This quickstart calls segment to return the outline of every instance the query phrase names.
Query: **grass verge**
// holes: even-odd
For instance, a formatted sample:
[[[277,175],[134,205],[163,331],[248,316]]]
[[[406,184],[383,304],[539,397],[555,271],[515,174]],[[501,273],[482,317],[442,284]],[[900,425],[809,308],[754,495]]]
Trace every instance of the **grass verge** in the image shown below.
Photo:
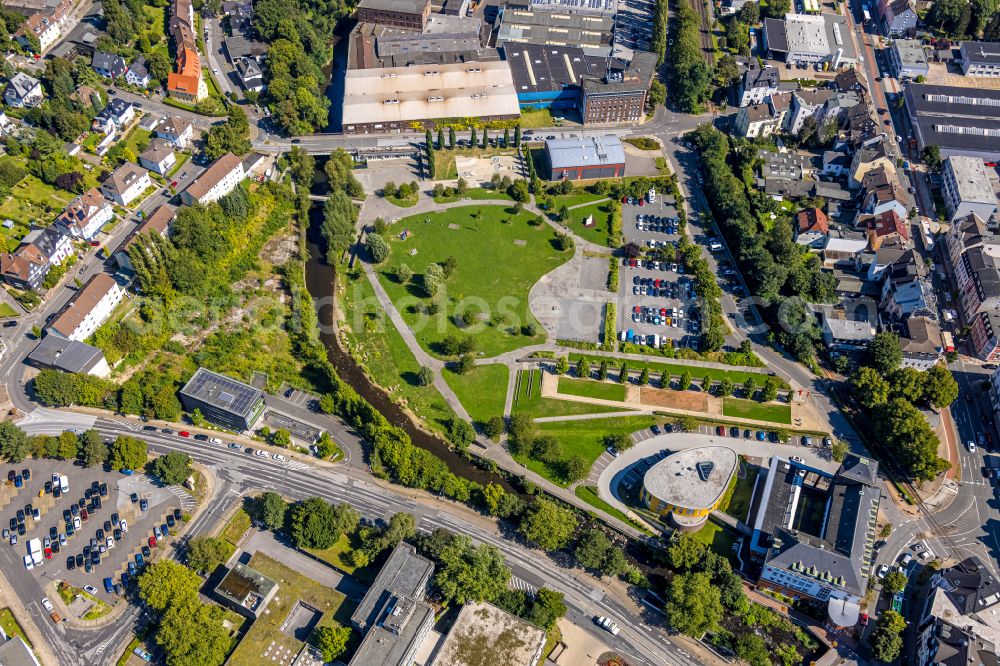
[[[232,516],[220,534],[219,538],[235,546],[250,527],[251,523],[249,515],[241,508]]]
[[[568,416],[584,414],[594,414],[623,411],[621,408],[598,405],[582,402],[561,400],[554,398],[546,398],[541,396],[541,369],[519,370],[518,388],[515,394],[512,412],[524,413],[533,418],[553,416]]]
[[[503,416],[508,380],[508,367],[501,364],[477,365],[463,375],[458,374],[447,368],[442,372],[446,382],[455,392],[473,420],[482,423],[495,416]]]
[[[0,629],[9,637],[18,636],[30,647],[32,646],[22,628],[9,608],[2,608],[0,611]]]
[[[671,375],[677,377],[687,371],[693,379],[698,380],[708,375],[714,381],[720,381],[727,376],[735,384],[742,384],[752,376],[759,386],[766,380],[767,374],[763,372],[753,372],[705,367],[685,364],[681,362],[646,362],[616,358],[575,353],[570,353],[569,358],[571,366],[582,358],[587,360],[592,366],[599,366],[602,361],[607,362],[610,368],[619,368],[623,361],[627,363],[631,371],[639,371],[644,367],[648,367],[651,373],[658,373],[666,371]]]
[[[728,417],[741,418],[772,423],[791,424],[791,405],[776,403],[760,403],[755,401],[730,397],[725,397],[723,403],[723,415]]]
[[[646,527],[630,518],[623,512],[607,503],[598,496],[596,487],[587,485],[578,485],[574,490],[577,497],[594,507],[627,523],[639,530],[649,535],[654,536]]]
[[[620,402],[625,400],[626,387],[622,384],[566,377],[559,377],[558,392],[564,394]]]

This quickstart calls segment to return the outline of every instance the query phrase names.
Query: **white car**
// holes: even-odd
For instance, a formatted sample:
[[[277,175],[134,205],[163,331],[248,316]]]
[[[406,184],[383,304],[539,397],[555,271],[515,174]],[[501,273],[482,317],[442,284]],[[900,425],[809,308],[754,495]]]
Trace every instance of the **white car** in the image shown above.
[[[51,612],[55,609],[54,608],[51,602],[46,596],[41,599],[41,604],[46,611]]]
[[[24,567],[28,570],[33,570],[34,566],[32,559],[30,555],[25,555],[23,558]]]
[[[86,585],[83,589],[84,589],[84,591],[92,595],[94,595],[98,594],[98,592],[97,588],[91,585]]]
[[[269,457],[269,455],[267,451],[261,450],[257,450],[255,455],[259,457]]]
[[[801,457],[797,456],[791,456],[790,459],[793,462],[802,464],[804,461]]]
[[[596,623],[601,627],[613,635],[618,635],[620,628],[614,621],[606,617],[603,616],[595,618]]]
[[[113,537],[109,535],[106,539],[106,546],[107,550],[112,550],[115,546],[115,542]]]
[[[976,445],[974,441],[971,440],[967,442],[967,447],[969,452],[971,453],[975,453],[976,451]]]
[[[277,461],[281,462],[286,461],[286,457],[281,454],[276,453],[272,456],[275,461]]]
[[[122,519],[120,522],[120,528],[123,533],[127,533],[128,531],[128,525],[126,520]]]
[[[877,574],[878,579],[882,579],[886,576],[889,571],[889,566],[886,564],[884,564],[879,567]]]
[[[77,516],[73,518],[73,525],[76,531],[82,529],[82,525],[81,518]]]
[[[60,533],[59,536],[59,542],[60,546],[66,546],[67,544],[67,538],[65,534],[66,533]]]
[[[214,437],[213,437],[209,439],[210,443],[217,444],[222,444],[222,440],[218,438]]]

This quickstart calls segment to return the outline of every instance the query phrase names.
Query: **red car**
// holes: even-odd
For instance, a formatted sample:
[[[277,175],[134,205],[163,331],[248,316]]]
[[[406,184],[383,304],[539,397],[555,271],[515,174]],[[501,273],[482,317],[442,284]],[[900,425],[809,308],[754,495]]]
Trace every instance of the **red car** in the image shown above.
[[[87,242],[92,247],[96,247],[100,245],[100,242],[98,241],[92,240]]]
[[[148,543],[149,547],[153,548],[157,546],[157,540],[155,536],[150,536],[148,540]]]
[[[623,204],[625,204],[628,202],[628,198],[627,196],[623,196],[621,200],[622,205]]]
[[[722,426],[717,426],[716,432],[718,436],[725,436],[725,428]]]
[[[44,551],[44,555],[46,559],[51,559],[53,555],[53,552],[51,548],[45,548]]]
[[[637,314],[641,313],[641,306],[634,306],[633,308],[633,312]]]
[[[860,622],[861,626],[867,626],[869,622],[869,617],[867,613],[863,613],[860,618]]]
[[[178,181],[172,181],[171,186],[172,188],[176,188],[178,184]]]
[[[667,312],[666,308],[661,308],[660,311],[660,316],[664,317],[667,316]]]
[[[86,508],[81,508],[80,511],[80,516],[81,520],[85,521],[88,520],[89,516],[88,512]]]
[[[184,437],[186,438],[190,436],[190,433],[187,431],[181,431],[177,434],[179,434],[179,436]]]

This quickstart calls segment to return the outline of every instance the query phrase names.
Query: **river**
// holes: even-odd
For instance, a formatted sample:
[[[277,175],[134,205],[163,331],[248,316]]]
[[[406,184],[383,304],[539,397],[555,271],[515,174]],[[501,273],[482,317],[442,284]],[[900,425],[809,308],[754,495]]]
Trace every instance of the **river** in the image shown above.
[[[375,385],[341,346],[333,330],[333,305],[317,305],[317,315],[321,328],[320,338],[327,350],[327,356],[341,378],[350,385],[394,425],[406,431],[414,445],[429,451],[444,461],[452,473],[465,479],[485,485],[491,482],[499,483],[509,490],[510,486],[501,476],[481,469],[451,449],[445,441],[417,427],[412,418],[381,389]],[[306,286],[316,303],[329,303],[329,297],[333,290],[335,275],[332,267],[322,261],[323,254],[320,248],[319,228],[322,218],[322,205],[314,204],[310,210],[310,225],[307,235],[309,259],[306,265]],[[317,159],[317,179],[322,178],[325,187],[325,176]]]

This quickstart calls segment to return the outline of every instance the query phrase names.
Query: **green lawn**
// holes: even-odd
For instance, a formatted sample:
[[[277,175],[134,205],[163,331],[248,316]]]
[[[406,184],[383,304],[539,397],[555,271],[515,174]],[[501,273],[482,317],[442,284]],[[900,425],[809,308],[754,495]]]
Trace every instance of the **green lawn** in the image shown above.
[[[775,403],[760,403],[756,401],[729,397],[725,397],[723,403],[723,416],[742,418],[765,422],[787,424],[791,424],[791,408],[789,404]]]
[[[626,386],[622,384],[585,379],[578,379],[563,376],[559,378],[558,391],[563,394],[620,402],[625,400]]]
[[[512,407],[512,412],[519,413],[524,413],[533,418],[614,412],[622,411],[621,408],[542,397],[540,388],[541,380],[541,370],[520,370],[519,375],[519,386]]]
[[[555,125],[553,118],[549,109],[536,109],[522,108],[519,123],[523,129],[547,128]]]
[[[130,150],[136,157],[148,147],[150,141],[151,133],[147,130],[136,127],[124,138],[123,142],[125,149]]]
[[[16,317],[20,315],[20,312],[13,308],[12,306],[5,302],[0,302],[0,318],[5,318]]]
[[[656,423],[657,419],[651,416],[630,416],[572,421],[535,423],[535,432],[541,436],[552,436],[559,444],[558,454],[549,462],[538,461],[522,454],[514,457],[520,462],[533,471],[562,486],[566,486],[570,482],[564,477],[563,467],[566,461],[575,456],[581,456],[591,466],[605,449],[604,436],[611,434],[628,434],[647,428]]]
[[[546,225],[533,227],[528,223],[534,216],[524,212],[514,215],[504,206],[464,206],[436,213],[405,218],[393,227],[410,232],[404,241],[397,232],[388,240],[392,253],[378,274],[383,286],[413,330],[420,345],[431,354],[442,355],[440,344],[447,336],[472,336],[477,353],[490,357],[525,346],[543,342],[546,336],[528,309],[528,291],[538,279],[570,258],[570,253],[555,250],[555,232]],[[421,311],[432,303],[423,286],[423,276],[429,264],[446,262],[451,257],[456,258],[456,268],[435,299],[441,308],[436,315],[430,316]],[[405,285],[398,283],[394,276],[396,266],[406,263],[415,276]],[[470,328],[464,330],[455,324],[455,315],[467,312],[478,316]],[[535,335],[524,335],[525,327],[531,324],[535,329]]]
[[[308,549],[304,550],[334,567],[347,573],[362,582],[370,584],[377,573],[377,568],[370,566],[359,568],[352,564],[350,556],[353,550],[361,546],[356,533],[349,535],[343,534],[333,546],[324,550]]]
[[[744,522],[747,518],[757,475],[757,468],[741,460],[740,464],[742,477],[738,474],[734,477],[735,483],[729,503],[724,513]]]
[[[300,601],[323,614],[317,626],[350,625],[349,617],[355,606],[352,602],[346,602],[343,594],[321,585],[262,553],[255,553],[250,561],[249,566],[278,583],[279,591],[269,604],[266,612],[258,617],[227,662],[235,666],[262,664],[271,660],[263,655],[268,648],[282,647],[296,654],[304,646],[302,642],[282,631],[281,628],[293,607]]]
[[[706,523],[703,528],[694,533],[697,538],[704,543],[709,546],[712,551],[719,555],[731,558],[732,554],[731,548],[736,538],[732,532],[721,525],[715,522],[710,518]]]
[[[2,608],[0,611],[0,629],[9,637],[20,636],[30,648],[31,644],[20,625],[9,608]]]
[[[3,235],[10,241],[14,239],[18,240],[26,234],[31,223],[37,221],[47,224],[72,200],[73,194],[46,184],[29,173],[11,189],[11,196],[0,205],[0,220],[11,219],[15,224],[14,229],[2,229]],[[17,248],[17,243],[13,243],[12,249]]]
[[[766,380],[767,374],[763,372],[752,372],[733,370],[727,370],[689,365],[679,361],[675,362],[652,362],[644,363],[632,360],[627,360],[630,370],[640,370],[644,367],[648,367],[651,373],[658,374],[664,370],[677,377],[687,370],[690,374],[693,380],[697,381],[707,375],[711,376],[714,381],[720,381],[727,376],[733,383],[742,385],[748,377],[753,377],[759,386]],[[570,364],[574,365],[579,359],[583,358],[590,362],[592,366],[598,366],[603,361],[607,361],[610,368],[619,368],[623,359],[576,353],[570,353],[569,358]]]
[[[568,194],[553,195],[550,197],[553,201],[554,209],[557,211],[564,205],[570,208],[576,206],[590,203],[609,198],[606,195],[596,194],[582,190],[575,190]]]
[[[167,177],[168,179],[173,177],[187,162],[190,158],[189,153],[179,152],[175,152],[176,163],[168,172]]]
[[[419,386],[418,379],[420,365],[392,323],[385,316],[373,316],[376,312],[381,313],[381,309],[374,306],[377,302],[374,290],[365,275],[353,280],[353,274],[347,274],[343,284],[341,304],[345,319],[349,351],[362,366],[375,383],[382,387],[397,401],[402,403],[433,430],[443,433],[454,413],[434,386]]]
[[[606,247],[608,240],[609,226],[611,213],[607,202],[591,204],[570,210],[570,220],[566,223],[573,233],[591,242]],[[593,217],[593,226],[584,226],[588,217]],[[559,211],[560,207],[556,205],[555,212]]]
[[[415,192],[408,197],[403,198],[396,196],[386,196],[385,199],[389,202],[396,206],[406,208],[411,207],[416,205],[418,201],[419,193]]]
[[[460,195],[433,197],[435,203],[446,203],[460,201],[464,199],[479,200],[511,200],[510,196],[505,192],[487,188],[477,187],[475,188],[470,188]]]
[[[249,515],[241,508],[232,516],[220,534],[219,538],[232,544],[236,545],[245,532],[249,529],[251,522]]]
[[[587,485],[578,485],[574,490],[576,496],[592,506],[601,510],[629,524],[643,532],[652,535],[648,528],[631,519],[623,512],[607,503],[598,496],[596,487]]]
[[[482,423],[495,416],[503,416],[504,406],[508,381],[508,367],[502,364],[476,365],[464,375],[457,374],[450,369],[445,369],[443,375],[447,383],[455,392],[473,420]]]

